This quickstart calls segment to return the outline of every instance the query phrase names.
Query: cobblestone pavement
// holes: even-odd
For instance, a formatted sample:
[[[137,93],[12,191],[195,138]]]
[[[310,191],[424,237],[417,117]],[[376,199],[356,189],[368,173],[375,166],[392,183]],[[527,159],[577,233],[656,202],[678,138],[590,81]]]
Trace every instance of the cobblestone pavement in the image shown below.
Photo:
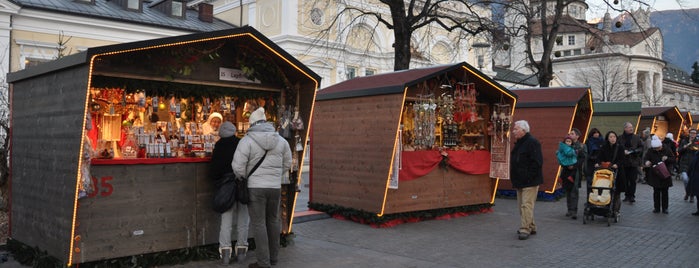
[[[670,202],[669,215],[652,213],[652,188],[646,185],[639,184],[635,204],[623,203],[621,221],[608,226],[602,218],[582,224],[582,199],[577,221],[564,216],[566,209],[564,200],[553,202],[536,202],[535,217],[538,227],[538,233],[523,241],[518,240],[516,233],[519,222],[515,199],[497,199],[493,212],[447,220],[434,220],[416,223],[403,224],[392,228],[378,229],[348,221],[333,219],[325,219],[294,224],[295,244],[281,250],[278,268],[349,267],[582,267],[699,267],[699,217],[690,215],[696,210],[696,204],[683,201],[684,188],[680,181],[674,181],[675,186],[670,188]],[[174,267],[220,267],[217,261],[179,265]],[[250,253],[245,264],[254,262],[254,252]],[[235,263],[231,267],[242,267],[241,263]]]
[[[329,218],[299,223],[295,223],[293,227],[296,237],[293,245],[281,249],[279,263],[275,268],[352,267],[692,267],[699,267],[699,217],[690,215],[696,210],[696,204],[683,201],[683,184],[674,180],[675,186],[670,189],[670,202],[669,215],[652,213],[652,190],[649,186],[639,184],[635,205],[623,202],[621,221],[608,227],[605,221],[599,219],[584,225],[582,221],[582,199],[577,221],[564,216],[566,209],[564,200],[552,202],[538,201],[535,208],[535,219],[538,226],[538,233],[523,241],[517,239],[516,232],[519,220],[515,199],[497,199],[492,212],[447,220],[435,220],[404,224],[391,228],[379,229],[348,221]],[[218,260],[171,266],[181,268],[188,267],[221,267]],[[255,259],[253,250],[244,263],[234,263],[229,267],[245,267]]]

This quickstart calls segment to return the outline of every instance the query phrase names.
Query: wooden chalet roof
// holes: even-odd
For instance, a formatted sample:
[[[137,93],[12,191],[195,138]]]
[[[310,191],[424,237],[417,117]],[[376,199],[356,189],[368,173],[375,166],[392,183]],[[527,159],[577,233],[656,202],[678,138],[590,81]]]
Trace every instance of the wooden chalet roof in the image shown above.
[[[273,63],[281,69],[290,70],[283,73],[286,79],[292,81],[304,81],[315,80],[314,83],[320,83],[321,77],[254,28],[249,26],[237,28],[170,37],[88,48],[87,50],[29,68],[8,74],[8,82],[15,82],[63,69],[85,64],[89,64],[93,56],[125,52],[143,49],[147,50],[168,49],[178,46],[182,47],[194,44],[211,45],[220,45],[226,48],[244,47],[268,53],[261,53],[269,63]]]
[[[642,103],[640,102],[594,102],[593,105],[594,111],[594,115],[638,115],[641,113]]]
[[[575,106],[584,97],[588,94],[589,87],[561,87],[557,88],[539,88],[517,89],[512,90],[518,95],[518,101],[517,106],[518,108],[525,107],[560,107]]]
[[[325,88],[318,91],[316,100],[325,100],[367,96],[391,94],[403,93],[406,88],[417,84],[424,81],[438,77],[448,73],[450,77],[454,77],[475,83],[478,89],[487,85],[490,87],[496,87],[501,91],[511,95],[516,98],[515,94],[508,90],[488,76],[484,74],[465,62],[461,63],[448,65],[440,65],[431,67],[396,71],[394,72],[354,78]]]
[[[675,106],[669,106],[665,107],[646,107],[642,108],[641,112],[641,116],[644,117],[654,117],[656,116],[665,114],[669,112],[673,112],[673,110],[677,110],[677,116],[682,117],[682,116],[676,108]]]
[[[684,117],[685,122],[686,125],[690,126],[694,123],[694,119],[691,113],[692,112],[686,111],[682,111],[681,113]]]

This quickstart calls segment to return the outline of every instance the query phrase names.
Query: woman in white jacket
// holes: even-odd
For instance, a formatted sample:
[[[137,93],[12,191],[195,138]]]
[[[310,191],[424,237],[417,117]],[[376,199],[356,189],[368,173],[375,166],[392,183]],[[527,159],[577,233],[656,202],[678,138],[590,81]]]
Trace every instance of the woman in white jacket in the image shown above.
[[[249,267],[269,267],[277,263],[280,244],[281,225],[279,208],[281,199],[281,186],[283,174],[290,170],[292,161],[290,147],[287,141],[278,134],[272,124],[267,122],[264,108],[260,107],[250,114],[250,127],[239,143],[233,158],[232,167],[236,176],[241,177],[248,176],[249,171],[264,157],[258,168],[248,179],[248,186],[250,194],[250,201],[248,205],[250,216],[250,223],[255,240],[257,262],[249,265]]]

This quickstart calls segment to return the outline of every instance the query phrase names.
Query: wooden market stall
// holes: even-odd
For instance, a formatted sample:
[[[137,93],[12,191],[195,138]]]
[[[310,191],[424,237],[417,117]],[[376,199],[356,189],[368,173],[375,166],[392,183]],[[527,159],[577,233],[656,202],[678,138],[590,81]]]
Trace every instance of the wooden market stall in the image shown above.
[[[309,122],[320,77],[256,30],[247,27],[90,48],[82,52],[20,71],[9,74],[11,106],[11,239],[46,252],[67,265],[218,243],[219,215],[211,209],[213,181],[208,175],[210,150],[215,138],[202,132],[202,124],[209,113],[218,112],[238,126],[238,136],[242,136],[248,125],[245,107],[256,105],[266,107],[268,120],[276,123],[290,119],[291,108],[299,113],[295,121]],[[292,216],[307,130],[298,127],[284,134],[293,149],[295,161],[289,180],[283,187],[283,235],[291,232]]]
[[[641,111],[641,115],[638,126],[639,131],[649,127],[652,133],[659,137],[662,141],[668,132],[672,133],[674,138],[676,139],[680,136],[680,132],[684,123],[684,117],[676,106],[669,106],[665,107],[644,107]]]
[[[314,112],[310,169],[311,179],[310,203],[337,206],[369,212],[379,216],[390,214],[492,203],[497,182],[491,175],[498,173],[508,175],[507,159],[510,153],[502,144],[509,144],[506,136],[516,96],[466,62],[355,78],[319,91]],[[491,164],[491,153],[496,162]],[[448,157],[440,155],[441,149]],[[495,121],[501,123],[492,128]]]
[[[696,129],[694,126],[695,122],[690,111],[680,111],[683,116],[683,123],[682,128],[681,128],[679,137],[675,137],[677,141],[680,141],[682,137],[684,137],[688,135],[688,130],[691,129]]]
[[[591,123],[590,124],[590,128],[597,128],[603,136],[609,131],[615,131],[618,135],[623,131],[623,127],[626,122],[631,122],[636,128],[640,119],[641,111],[641,102],[595,102],[593,105],[594,111]]]
[[[513,121],[527,120],[531,128],[530,133],[540,141],[544,158],[543,169],[544,182],[538,189],[548,194],[554,193],[558,188],[556,177],[559,172],[559,167],[555,155],[559,143],[572,128],[577,128],[583,133],[579,141],[583,142],[589,127],[592,116],[592,96],[589,88],[584,87],[580,88],[537,88],[512,90],[519,96]],[[509,181],[503,181],[497,189],[509,191],[514,189]]]

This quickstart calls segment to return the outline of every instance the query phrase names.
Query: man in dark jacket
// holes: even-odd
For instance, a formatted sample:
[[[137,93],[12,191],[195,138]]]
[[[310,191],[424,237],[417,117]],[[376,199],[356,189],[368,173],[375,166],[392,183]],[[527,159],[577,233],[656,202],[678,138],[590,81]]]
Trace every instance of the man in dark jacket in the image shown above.
[[[626,184],[625,197],[623,201],[627,201],[631,203],[635,202],[635,195],[638,176],[638,169],[641,165],[641,157],[643,148],[643,144],[639,136],[635,134],[633,123],[627,122],[624,125],[624,131],[619,137],[618,143],[621,145],[624,150],[624,156],[622,159],[622,170],[620,175],[625,177],[620,181],[625,181]]]
[[[517,199],[520,212],[520,216],[521,224],[518,232],[520,240],[525,240],[532,234],[536,234],[536,227],[533,216],[534,214],[534,207],[539,187],[543,182],[542,168],[543,160],[542,151],[540,142],[529,133],[530,129],[528,122],[524,120],[520,120],[515,122],[512,130],[512,134],[516,141],[514,147],[511,152],[510,165],[510,176],[511,182],[517,193]]]

